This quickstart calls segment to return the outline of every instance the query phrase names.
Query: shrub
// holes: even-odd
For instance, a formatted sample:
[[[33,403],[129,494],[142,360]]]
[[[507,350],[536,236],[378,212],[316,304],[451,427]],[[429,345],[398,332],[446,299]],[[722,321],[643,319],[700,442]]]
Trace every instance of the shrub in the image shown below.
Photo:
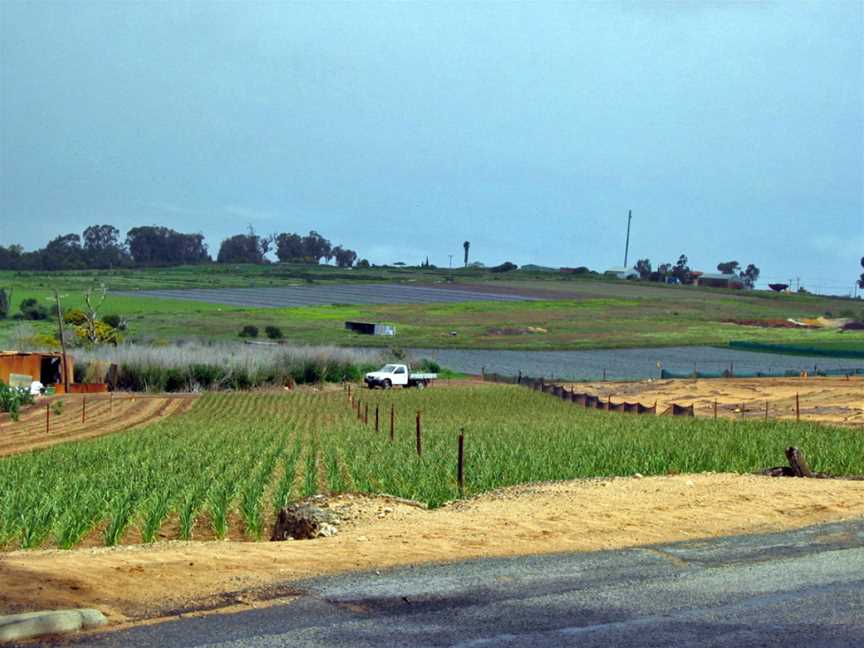
[[[502,273],[507,272],[518,269],[517,265],[511,262],[507,261],[497,266],[491,268],[489,272],[496,273]]]
[[[4,319],[8,317],[9,313],[9,299],[5,289],[0,289],[0,319]]]
[[[100,361],[95,361],[87,364],[83,375],[79,381],[86,384],[95,384],[104,382],[110,365],[106,362]]]
[[[265,332],[266,336],[270,339],[283,339],[283,333],[279,327],[270,325],[265,328]]]
[[[441,368],[440,364],[432,360],[424,358],[419,361],[416,366],[415,369],[420,372],[427,373],[441,373]]]
[[[20,305],[20,314],[22,319],[29,320],[46,320],[49,316],[49,310],[44,306],[40,305],[35,298],[27,298],[22,301]]]
[[[113,328],[124,332],[127,328],[127,323],[120,315],[114,314],[108,314],[102,317],[102,321]]]
[[[0,411],[9,413],[11,418],[16,421],[18,420],[21,406],[34,403],[34,398],[30,393],[28,389],[20,387],[16,388],[7,385],[2,381],[0,381]]]
[[[82,326],[87,320],[87,316],[81,309],[70,309],[65,312],[63,317],[64,323],[76,326]]]
[[[245,338],[257,338],[259,333],[258,327],[251,325],[244,325],[238,336]]]

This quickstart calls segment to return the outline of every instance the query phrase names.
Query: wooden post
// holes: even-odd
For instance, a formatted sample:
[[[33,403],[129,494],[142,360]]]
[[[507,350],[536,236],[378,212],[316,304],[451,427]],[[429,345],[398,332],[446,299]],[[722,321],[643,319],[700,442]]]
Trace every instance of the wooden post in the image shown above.
[[[796,392],[795,402],[796,416],[796,422],[800,422],[800,404],[799,393]]]
[[[357,405],[357,416],[358,420],[362,420],[361,407],[361,402],[358,398]]]
[[[109,396],[109,416],[113,416],[113,392],[111,392]]]
[[[484,381],[485,383],[486,378],[485,367],[484,365],[482,368],[481,366],[481,381]]]
[[[603,381],[606,381],[606,370],[604,367],[603,372]]]
[[[395,433],[395,409],[393,404],[391,404],[390,415],[390,432],[389,436],[391,443],[394,439]]]
[[[718,414],[718,403],[716,399],[714,400],[713,409],[713,417],[716,421]]]
[[[767,399],[765,402],[765,411],[764,418],[766,422],[768,420],[769,412],[769,405]]]
[[[422,456],[422,451],[421,428],[421,415],[420,411],[417,411],[416,418],[416,451],[418,456]]]
[[[50,431],[50,403],[46,403],[46,433],[47,435]]]
[[[464,497],[464,427],[460,432],[458,439],[458,449],[457,472],[457,479],[460,497]]]
[[[369,405],[366,402],[365,406],[364,415],[364,424],[368,424]]]
[[[376,405],[375,410],[375,431],[378,432],[379,430],[379,407],[380,406]]]
[[[86,396],[82,396],[82,416],[81,420],[82,424],[85,423],[86,419]]]

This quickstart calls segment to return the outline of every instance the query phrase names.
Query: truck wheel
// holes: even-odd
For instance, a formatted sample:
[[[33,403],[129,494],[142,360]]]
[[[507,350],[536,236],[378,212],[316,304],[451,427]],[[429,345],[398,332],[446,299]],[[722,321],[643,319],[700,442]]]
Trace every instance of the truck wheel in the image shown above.
[[[416,384],[416,388],[419,390],[423,390],[426,386],[426,382],[424,381],[418,381]]]
[[[385,379],[382,384],[382,388],[386,390],[390,389],[392,385],[391,381],[389,379]]]

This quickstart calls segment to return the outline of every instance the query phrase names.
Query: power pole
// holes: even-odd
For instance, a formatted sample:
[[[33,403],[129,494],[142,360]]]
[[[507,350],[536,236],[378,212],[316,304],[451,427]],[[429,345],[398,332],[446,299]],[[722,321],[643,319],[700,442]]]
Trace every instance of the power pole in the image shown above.
[[[800,277],[797,277],[796,280],[796,292],[800,291]]]
[[[624,268],[626,272],[628,266],[629,244],[630,232],[630,228],[632,217],[632,210],[628,210],[628,218],[626,240],[625,247]]]
[[[452,267],[452,261],[453,255],[449,253],[449,282],[453,282]]]
[[[62,352],[62,374],[64,389],[64,393],[69,393],[68,359],[65,342],[65,333],[63,323],[63,316],[59,293],[58,293],[57,289],[54,289],[54,294],[57,310],[57,317],[60,341]]]

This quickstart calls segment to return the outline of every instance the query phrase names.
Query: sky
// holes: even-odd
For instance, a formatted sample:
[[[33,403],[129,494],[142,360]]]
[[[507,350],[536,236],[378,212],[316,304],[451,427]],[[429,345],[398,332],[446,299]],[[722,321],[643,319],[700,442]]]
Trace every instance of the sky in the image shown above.
[[[623,263],[627,211],[633,210],[630,262],[647,257],[656,265],[687,253],[692,268],[712,271],[721,260],[757,264],[764,282],[798,278],[810,290],[849,294],[864,256],[864,2],[393,3],[185,2],[4,2],[0,4],[0,244],[38,248],[55,236],[106,222],[124,231],[136,225],[155,224],[204,234],[214,255],[222,239],[252,227],[260,234],[316,230],[376,263],[461,260],[463,240],[470,240],[472,260],[606,269]]]

